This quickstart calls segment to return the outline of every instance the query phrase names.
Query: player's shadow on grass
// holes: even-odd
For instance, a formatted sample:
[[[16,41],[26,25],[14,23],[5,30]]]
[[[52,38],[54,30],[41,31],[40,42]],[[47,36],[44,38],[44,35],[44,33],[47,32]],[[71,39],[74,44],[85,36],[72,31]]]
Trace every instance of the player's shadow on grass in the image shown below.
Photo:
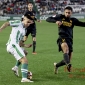
[[[61,75],[60,76],[59,75],[56,75],[52,72],[49,71],[45,73],[42,72],[40,76],[37,76],[37,74],[34,74],[35,75],[35,78],[33,78],[33,81],[35,81],[35,82],[47,82],[47,81],[54,81],[55,82],[58,81],[58,80],[61,81],[63,78]],[[37,77],[36,76],[37,76]]]

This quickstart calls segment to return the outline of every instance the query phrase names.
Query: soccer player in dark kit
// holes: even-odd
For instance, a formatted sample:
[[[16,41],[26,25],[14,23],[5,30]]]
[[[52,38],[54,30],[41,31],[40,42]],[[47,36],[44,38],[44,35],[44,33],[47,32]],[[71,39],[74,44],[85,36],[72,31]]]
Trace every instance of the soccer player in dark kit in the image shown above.
[[[71,70],[71,66],[72,66],[70,62],[72,55],[73,49],[72,45],[73,47],[73,30],[74,26],[78,26],[85,27],[85,22],[82,22],[75,18],[71,17],[72,13],[72,8],[69,6],[67,6],[64,10],[64,14],[59,14],[52,17],[49,17],[45,20],[48,22],[52,23],[56,23],[58,26],[58,33],[59,37],[57,41],[58,47],[59,47],[59,51],[62,51],[63,53],[63,58],[65,58],[58,63],[54,63],[54,71],[56,75],[58,72],[58,68],[61,66],[66,65],[68,72],[72,71]]]
[[[26,41],[28,37],[29,34],[31,33],[32,38],[33,42],[33,53],[31,54],[38,54],[35,52],[36,46],[36,25],[35,21],[40,22],[42,22],[34,16],[36,16],[36,13],[33,9],[33,4],[34,3],[30,2],[28,4],[28,9],[24,15],[24,17],[27,13],[31,18],[29,19],[33,20],[34,23],[29,26],[26,30],[26,33],[24,37],[24,41]],[[22,17],[22,19],[23,19],[23,18]]]

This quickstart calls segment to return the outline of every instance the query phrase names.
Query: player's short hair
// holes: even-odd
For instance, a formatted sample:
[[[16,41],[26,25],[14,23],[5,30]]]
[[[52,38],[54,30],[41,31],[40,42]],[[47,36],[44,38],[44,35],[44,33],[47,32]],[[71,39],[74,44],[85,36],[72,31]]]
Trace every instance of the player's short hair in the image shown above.
[[[65,10],[69,10],[73,11],[72,7],[69,6],[65,7],[64,11]]]
[[[33,4],[33,2],[28,2],[28,4]]]

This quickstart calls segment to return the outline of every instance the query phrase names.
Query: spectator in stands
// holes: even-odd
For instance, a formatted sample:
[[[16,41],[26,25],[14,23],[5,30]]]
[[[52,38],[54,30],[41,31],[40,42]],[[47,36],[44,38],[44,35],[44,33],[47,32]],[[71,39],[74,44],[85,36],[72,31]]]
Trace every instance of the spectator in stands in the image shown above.
[[[47,13],[51,14],[54,12],[52,11],[63,12],[62,9],[63,8],[64,8],[68,5],[73,5],[71,6],[76,5],[74,6],[79,5],[80,7],[79,6],[80,9],[77,11],[81,12],[85,12],[82,9],[83,6],[82,7],[80,5],[84,5],[85,5],[85,0],[32,0],[34,1],[36,6],[38,7],[38,12],[39,10],[41,14],[49,14]],[[27,6],[27,2],[28,4],[29,0],[0,0],[0,9],[1,7],[5,15],[6,14],[23,14],[23,12],[26,12]],[[77,9],[72,8],[75,10]],[[9,8],[7,8],[8,5]],[[75,12],[76,11],[72,12],[75,13]]]

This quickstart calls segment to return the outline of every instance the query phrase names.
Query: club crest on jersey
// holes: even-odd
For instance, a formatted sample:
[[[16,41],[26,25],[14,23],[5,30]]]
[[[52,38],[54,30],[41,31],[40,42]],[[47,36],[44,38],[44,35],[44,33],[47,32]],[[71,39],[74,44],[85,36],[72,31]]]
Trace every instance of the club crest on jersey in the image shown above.
[[[63,18],[62,21],[66,19],[64,18]]]
[[[71,27],[72,26],[72,22],[62,21],[63,26]]]

